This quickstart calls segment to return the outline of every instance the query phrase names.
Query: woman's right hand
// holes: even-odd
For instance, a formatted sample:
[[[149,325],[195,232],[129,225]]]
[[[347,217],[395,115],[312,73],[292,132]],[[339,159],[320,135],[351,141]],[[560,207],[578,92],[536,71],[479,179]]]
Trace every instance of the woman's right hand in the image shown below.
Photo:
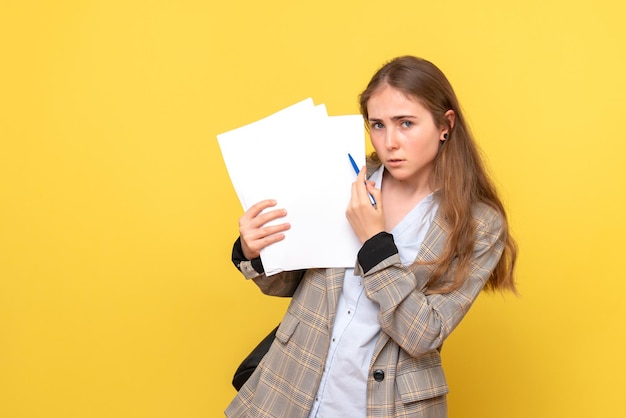
[[[239,230],[243,253],[245,257],[249,260],[259,257],[262,249],[276,242],[283,240],[285,236],[283,232],[290,228],[290,223],[285,223],[276,224],[269,226],[264,226],[269,222],[286,216],[287,213],[285,209],[276,209],[260,213],[266,209],[274,206],[278,203],[274,200],[263,200],[250,207],[239,220]]]

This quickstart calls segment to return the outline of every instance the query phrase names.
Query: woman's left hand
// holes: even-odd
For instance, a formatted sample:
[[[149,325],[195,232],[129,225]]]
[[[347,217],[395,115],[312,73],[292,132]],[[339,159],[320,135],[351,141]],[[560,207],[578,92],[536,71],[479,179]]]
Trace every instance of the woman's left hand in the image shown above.
[[[366,180],[366,170],[364,166],[361,170],[356,180],[352,185],[351,198],[346,211],[346,216],[359,240],[363,243],[370,238],[384,230],[384,221],[381,192],[374,187],[374,183]],[[376,206],[372,205],[368,193],[372,195],[376,202]]]

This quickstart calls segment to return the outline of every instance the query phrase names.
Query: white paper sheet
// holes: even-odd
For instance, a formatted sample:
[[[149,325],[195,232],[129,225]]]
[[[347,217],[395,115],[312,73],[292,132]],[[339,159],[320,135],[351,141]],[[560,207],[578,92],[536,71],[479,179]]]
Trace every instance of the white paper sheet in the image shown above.
[[[244,210],[263,199],[276,199],[279,207],[287,209],[288,215],[277,222],[290,222],[292,228],[285,233],[285,239],[262,250],[261,257],[266,274],[271,275],[282,271],[306,268],[345,267],[354,267],[357,253],[361,245],[344,215],[350,196],[351,185],[356,177],[348,158],[348,153],[352,154],[360,166],[365,162],[364,125],[361,115],[327,116],[324,105],[315,106],[313,100],[309,98],[255,122],[217,136],[224,160],[235,190]]]

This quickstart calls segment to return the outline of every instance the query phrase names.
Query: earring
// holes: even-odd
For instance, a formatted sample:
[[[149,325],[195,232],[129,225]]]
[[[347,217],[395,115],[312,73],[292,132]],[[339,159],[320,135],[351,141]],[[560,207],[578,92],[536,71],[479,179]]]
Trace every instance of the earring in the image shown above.
[[[444,133],[443,136],[443,140],[447,140],[448,138],[448,133]]]

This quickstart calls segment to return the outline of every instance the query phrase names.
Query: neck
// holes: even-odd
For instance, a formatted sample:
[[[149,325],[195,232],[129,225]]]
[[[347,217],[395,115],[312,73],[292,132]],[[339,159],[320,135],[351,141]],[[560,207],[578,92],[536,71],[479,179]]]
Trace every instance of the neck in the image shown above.
[[[382,191],[382,198],[384,210],[385,224],[385,230],[390,231],[421,201],[432,192],[428,179],[425,178],[421,181],[413,181],[412,179],[400,180],[392,176],[385,170],[383,174]]]
[[[409,199],[416,198],[419,200],[433,192],[433,187],[432,187],[429,175],[417,176],[403,180],[400,180],[394,177],[385,169],[383,173],[383,187],[388,190],[393,191],[393,193],[401,197]]]

